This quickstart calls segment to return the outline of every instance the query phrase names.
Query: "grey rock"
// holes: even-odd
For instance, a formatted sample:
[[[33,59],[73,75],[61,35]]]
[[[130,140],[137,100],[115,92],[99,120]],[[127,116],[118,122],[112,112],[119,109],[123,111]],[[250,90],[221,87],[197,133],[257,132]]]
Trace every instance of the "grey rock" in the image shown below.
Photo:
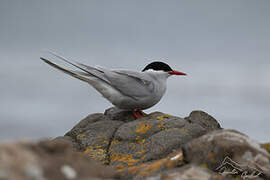
[[[270,178],[270,154],[266,150],[262,148],[258,142],[252,140],[245,135],[237,131],[233,130],[216,130],[218,131],[213,131],[196,139],[193,140],[185,145],[183,149],[184,151],[184,158],[188,163],[206,166],[214,171],[219,171],[228,159],[230,164],[235,164],[235,166],[241,165],[243,167],[239,167],[242,171],[246,171],[250,173],[258,170],[263,173],[266,177]],[[239,172],[240,175],[243,172]]]
[[[190,114],[190,116],[186,118],[182,118],[158,112],[151,113],[145,117],[136,120],[129,111],[123,111],[116,108],[108,108],[104,114],[99,113],[93,114],[88,116],[80,122],[70,131],[62,139],[73,143],[73,147],[79,147],[78,150],[83,152],[89,156],[90,158],[105,164],[114,166],[117,170],[129,167],[160,160],[160,159],[165,158],[171,153],[180,151],[183,146],[194,139],[214,130],[220,129],[220,126],[215,119],[206,113],[197,111]]]
[[[109,120],[104,114],[100,113],[94,113],[96,114],[91,114],[87,116],[87,117],[82,120],[67,133],[66,132],[66,136],[74,137],[78,135],[79,134],[81,134],[86,131],[90,128],[91,128],[92,124],[96,122],[107,120]]]
[[[145,161],[156,159],[159,159],[164,157],[170,153],[179,150],[185,144],[193,139],[206,133],[206,131],[200,126],[196,124],[188,124],[188,123],[183,127],[178,129],[174,128],[170,130],[166,131],[162,131],[150,137],[146,140],[146,149],[148,149],[147,153],[146,154]]]
[[[135,120],[135,118],[133,116],[131,111],[122,110],[117,108],[118,107],[112,107],[108,109],[104,112],[104,115],[108,117],[111,120],[115,120],[120,121],[127,122]]]
[[[220,129],[220,126],[215,119],[205,113],[194,113],[187,119],[180,118],[159,112],[155,112],[150,114],[146,117],[122,124],[117,130],[114,137],[109,150],[109,154],[110,164],[118,167],[135,165],[152,160],[156,160],[165,157],[170,153],[179,150],[185,144],[193,139],[198,137],[206,133],[216,129]],[[198,116],[205,118],[201,121],[195,121]]]
[[[154,176],[147,177],[146,180],[154,180],[152,179],[159,180],[225,180],[225,178],[218,174],[211,171],[206,168],[204,168],[194,165],[185,165],[183,167],[165,171]]]
[[[116,179],[116,176],[112,169],[109,167],[102,166],[92,161],[86,156],[81,153],[74,152],[69,144],[62,141],[53,141],[45,140],[47,141],[35,142],[36,143],[28,142],[18,142],[0,145],[0,179],[5,180],[49,180],[70,179],[70,177],[77,180],[90,179],[98,179],[102,180],[109,179]],[[62,167],[67,167],[64,174],[61,170]]]
[[[221,129],[220,125],[213,117],[206,113],[202,111],[192,111],[189,116],[184,119],[186,119],[192,123],[194,123],[198,124],[202,127],[206,129],[208,131],[214,130]]]
[[[80,145],[72,138],[68,136],[59,136],[55,138],[51,141],[53,141],[57,142],[58,141],[66,143],[72,146],[72,147],[75,151],[79,151],[80,149]]]

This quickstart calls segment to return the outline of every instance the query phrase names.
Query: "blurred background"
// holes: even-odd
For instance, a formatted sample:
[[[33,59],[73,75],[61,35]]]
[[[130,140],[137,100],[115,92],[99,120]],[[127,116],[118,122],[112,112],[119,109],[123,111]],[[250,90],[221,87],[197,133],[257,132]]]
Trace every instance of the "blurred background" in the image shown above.
[[[213,0],[146,0],[139,0],[133,1],[119,0],[109,1],[103,0],[75,1],[71,0],[53,1],[29,0],[0,0],[0,142],[23,138],[33,139],[63,135],[82,119],[91,113],[102,112],[112,105],[104,99],[90,86],[56,70],[39,60],[40,56],[49,57],[43,50],[52,50],[70,59],[91,65],[98,65],[110,68],[126,68],[140,71],[150,62],[157,59],[168,63],[172,67],[188,74],[188,77],[173,77],[168,80],[168,88],[166,94],[160,103],[145,112],[160,111],[185,118],[193,110],[203,110],[210,114],[217,119],[223,128],[236,129],[261,142],[269,141],[270,111],[270,80],[270,34],[270,1],[238,0],[217,1]]]

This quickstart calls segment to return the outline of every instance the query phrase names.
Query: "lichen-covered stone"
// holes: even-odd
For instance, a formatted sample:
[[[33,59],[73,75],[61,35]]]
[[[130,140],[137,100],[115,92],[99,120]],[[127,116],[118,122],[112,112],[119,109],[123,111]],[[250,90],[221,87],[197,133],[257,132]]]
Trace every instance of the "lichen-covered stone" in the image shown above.
[[[180,151],[173,153],[170,154],[166,157],[159,160],[154,161],[137,165],[135,166],[131,166],[126,168],[120,164],[118,166],[117,164],[116,170],[123,179],[143,179],[147,177],[167,170],[172,169],[183,164],[183,154],[181,150]]]
[[[88,116],[80,122],[61,139],[71,141],[74,148],[83,152],[93,159],[103,163],[121,167],[129,167],[153,160],[164,158],[169,154],[180,149],[183,145],[191,140],[204,134],[209,131],[220,128],[217,122],[210,116],[203,112],[197,113],[191,113],[191,115],[185,119],[159,112],[152,113],[140,119],[135,119],[130,111],[125,111],[115,108],[108,108],[104,114],[99,113],[93,114]],[[204,119],[202,120],[195,121],[199,117]]]
[[[270,177],[270,154],[255,141],[252,140],[245,135],[237,131],[233,130],[218,130],[209,133],[198,138],[193,140],[185,145],[183,149],[184,151],[184,159],[189,163],[207,166],[209,168],[215,171],[219,171],[222,167],[221,167],[226,159],[231,160],[228,165],[232,164],[235,166],[239,166],[240,172],[235,174],[243,173],[240,171],[246,171],[249,173],[256,172],[254,171],[262,172],[263,176]]]
[[[117,165],[126,167],[135,165],[152,160],[155,160],[166,157],[170,153],[179,150],[183,145],[191,140],[204,134],[209,131],[220,128],[220,126],[216,126],[217,122],[211,117],[207,116],[212,119],[205,124],[214,128],[207,128],[207,126],[203,126],[195,121],[191,121],[159,112],[155,112],[150,114],[146,117],[139,119],[122,124],[117,130],[115,134],[113,142],[110,147],[109,154],[110,152],[110,165]],[[114,158],[117,157],[121,157],[123,156],[128,156],[129,158],[124,160],[121,158]],[[196,114],[191,117],[195,118]],[[211,122],[212,123],[216,124],[211,126]]]
[[[146,180],[158,179],[163,180],[226,180],[224,176],[223,178],[220,174],[210,171],[209,169],[194,165],[186,165],[182,167],[169,170],[166,170],[160,173],[146,178]]]
[[[95,121],[92,116],[88,116],[87,118],[83,120],[70,131],[65,136],[71,137],[77,144],[79,144],[80,149],[78,150],[82,151],[90,157],[105,164],[109,163],[108,162],[108,151],[110,144],[115,132],[117,129],[123,122],[119,121],[115,121],[107,119],[107,117],[103,115],[98,114],[98,119],[100,121]],[[97,116],[97,114],[94,114],[94,116]]]

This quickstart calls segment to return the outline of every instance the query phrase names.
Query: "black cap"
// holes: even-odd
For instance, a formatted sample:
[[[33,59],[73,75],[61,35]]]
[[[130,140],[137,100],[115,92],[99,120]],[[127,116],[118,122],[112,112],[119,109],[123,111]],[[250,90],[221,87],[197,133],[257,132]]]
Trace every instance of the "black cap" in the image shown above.
[[[162,70],[166,72],[168,72],[173,71],[169,65],[163,62],[162,62],[157,61],[153,62],[147,65],[142,71],[143,72],[150,69],[158,71],[158,70]]]

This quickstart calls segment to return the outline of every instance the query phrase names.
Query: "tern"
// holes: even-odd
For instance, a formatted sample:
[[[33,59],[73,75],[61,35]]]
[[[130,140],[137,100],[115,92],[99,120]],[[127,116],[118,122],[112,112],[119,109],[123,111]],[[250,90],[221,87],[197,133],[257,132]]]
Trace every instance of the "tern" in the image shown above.
[[[167,64],[163,62],[157,61],[152,62],[145,67],[141,72],[138,72],[130,70],[113,70],[98,66],[90,66],[80,63],[71,61],[55,53],[49,52],[53,55],[66,63],[75,67],[79,70],[76,71],[65,68],[45,58],[41,57],[40,59],[46,63],[59,70],[78,79],[87,83],[97,90],[101,95],[118,108],[124,110],[131,111],[136,120],[143,117],[147,115],[141,110],[148,109],[156,104],[160,101],[164,94],[166,90],[166,82],[168,78],[173,75],[180,75],[185,76],[186,74],[173,69]]]

